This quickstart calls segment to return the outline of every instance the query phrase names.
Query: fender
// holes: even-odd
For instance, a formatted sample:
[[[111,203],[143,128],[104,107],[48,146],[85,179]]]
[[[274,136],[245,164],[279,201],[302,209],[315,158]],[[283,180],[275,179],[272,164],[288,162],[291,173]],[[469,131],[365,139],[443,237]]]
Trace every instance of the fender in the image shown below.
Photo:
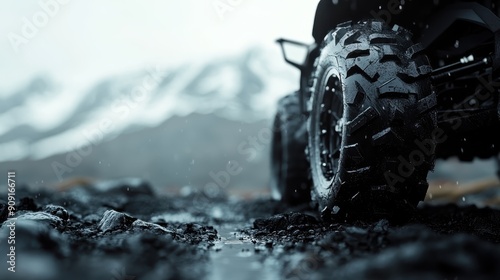
[[[440,12],[429,21],[429,28],[424,31],[421,36],[420,41],[425,50],[432,50],[434,43],[455,23],[461,21],[469,22],[471,24],[477,25],[493,33],[495,45],[493,59],[493,67],[496,71],[500,66],[500,18],[489,9],[478,3],[470,2],[450,5],[445,11]]]

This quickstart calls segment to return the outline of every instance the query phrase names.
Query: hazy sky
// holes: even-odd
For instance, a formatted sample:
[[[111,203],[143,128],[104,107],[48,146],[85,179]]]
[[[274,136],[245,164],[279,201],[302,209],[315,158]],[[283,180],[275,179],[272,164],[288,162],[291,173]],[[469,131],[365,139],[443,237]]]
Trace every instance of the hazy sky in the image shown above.
[[[312,42],[311,30],[317,0],[111,0],[2,0],[0,12],[0,60],[3,64],[0,68],[0,95],[5,95],[37,75],[45,74],[59,83],[83,86],[106,76],[135,70],[145,67],[160,65],[167,67],[201,59],[208,59],[240,52],[253,45],[273,46],[276,38],[283,37]],[[45,7],[40,3],[57,4]],[[17,53],[12,43],[18,47]]]

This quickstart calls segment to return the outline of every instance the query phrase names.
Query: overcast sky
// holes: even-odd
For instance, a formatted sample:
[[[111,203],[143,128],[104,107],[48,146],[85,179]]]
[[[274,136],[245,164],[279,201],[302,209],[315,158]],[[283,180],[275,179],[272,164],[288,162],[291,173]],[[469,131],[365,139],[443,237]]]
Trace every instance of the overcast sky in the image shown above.
[[[0,19],[0,60],[2,64],[0,68],[0,96],[8,94],[37,75],[44,74],[61,84],[87,84],[107,76],[158,65],[170,67],[196,60],[239,53],[253,45],[274,46],[275,38],[284,37],[309,42],[313,41],[311,34],[314,12],[318,1],[313,0],[110,0],[1,0]],[[50,13],[39,3],[61,3],[56,6],[48,5]],[[30,32],[26,37],[22,30]]]

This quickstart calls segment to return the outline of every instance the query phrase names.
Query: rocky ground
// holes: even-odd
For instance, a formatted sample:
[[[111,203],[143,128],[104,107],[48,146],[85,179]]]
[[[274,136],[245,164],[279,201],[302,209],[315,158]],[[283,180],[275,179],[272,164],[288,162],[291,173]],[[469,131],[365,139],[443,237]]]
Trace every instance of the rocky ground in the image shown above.
[[[385,220],[368,223],[322,222],[311,209],[290,209],[268,199],[245,200],[223,197],[209,199],[202,195],[192,192],[177,196],[158,195],[148,183],[139,180],[103,181],[90,186],[78,186],[62,191],[34,191],[19,185],[16,190],[17,208],[15,227],[15,273],[8,271],[7,255],[10,251],[8,237],[11,232],[11,220],[7,220],[7,195],[2,188],[0,195],[0,263],[0,279],[111,279],[116,280],[131,279],[358,279],[500,279],[500,211],[492,208],[451,204],[422,206],[411,220],[403,225],[394,225]]]

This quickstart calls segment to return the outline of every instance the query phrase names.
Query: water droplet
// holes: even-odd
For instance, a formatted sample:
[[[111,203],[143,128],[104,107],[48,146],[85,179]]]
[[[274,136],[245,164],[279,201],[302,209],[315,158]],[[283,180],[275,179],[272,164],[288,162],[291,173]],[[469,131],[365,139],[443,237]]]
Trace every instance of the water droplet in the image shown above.
[[[462,200],[464,203],[466,199],[464,198],[466,197],[462,197]]]
[[[455,49],[456,48],[459,48],[460,44],[459,40],[456,40],[454,44]]]

